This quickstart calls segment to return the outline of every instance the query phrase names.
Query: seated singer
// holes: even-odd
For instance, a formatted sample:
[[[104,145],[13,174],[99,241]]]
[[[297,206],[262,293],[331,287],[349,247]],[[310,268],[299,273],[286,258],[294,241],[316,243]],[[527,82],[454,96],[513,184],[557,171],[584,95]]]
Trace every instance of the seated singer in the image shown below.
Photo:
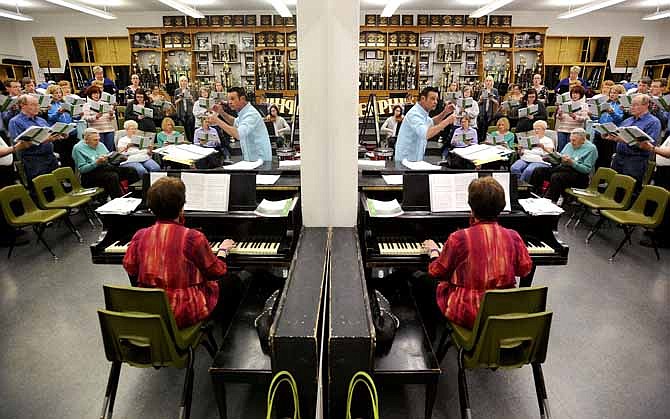
[[[469,228],[456,231],[449,236],[441,253],[433,240],[423,241],[423,247],[431,259],[428,269],[428,277],[420,276],[413,283],[418,306],[429,334],[434,337],[435,325],[446,316],[450,321],[467,328],[472,328],[486,290],[511,288],[515,286],[515,277],[523,277],[531,273],[532,263],[524,242],[516,231],[501,227],[496,220],[505,205],[505,195],[502,187],[492,176],[472,180],[468,188],[468,203],[471,209],[470,224]]]
[[[420,92],[419,101],[408,111],[400,128],[396,143],[394,160],[400,162],[406,159],[410,161],[419,161],[423,160],[428,139],[437,135],[455,121],[456,117],[453,112],[454,108],[454,104],[447,104],[442,112],[431,118],[428,113],[436,108],[438,99],[438,90],[433,87],[426,87]]]
[[[238,299],[232,295],[232,285],[230,280],[220,281],[226,273],[228,267],[218,256],[224,259],[235,243],[231,239],[224,240],[217,255],[213,253],[204,234],[197,230],[184,227],[185,184],[178,178],[164,177],[155,182],[150,188],[147,195],[148,206],[157,218],[154,225],[137,231],[133,237],[124,258],[123,265],[134,285],[149,288],[161,288],[165,290],[178,327],[185,328],[209,317],[214,311],[221,312],[219,301],[224,294],[227,301],[226,311],[236,306]]]
[[[220,114],[218,116],[214,114],[209,117],[209,121],[212,126],[218,126],[231,136],[240,141],[243,160],[248,161],[255,161],[259,159],[266,161],[272,161],[272,149],[268,133],[263,120],[259,112],[248,102],[244,89],[237,87],[233,87],[228,90],[228,104],[232,110],[238,112],[238,117],[236,118],[227,113],[221,105],[215,105],[213,109]]]

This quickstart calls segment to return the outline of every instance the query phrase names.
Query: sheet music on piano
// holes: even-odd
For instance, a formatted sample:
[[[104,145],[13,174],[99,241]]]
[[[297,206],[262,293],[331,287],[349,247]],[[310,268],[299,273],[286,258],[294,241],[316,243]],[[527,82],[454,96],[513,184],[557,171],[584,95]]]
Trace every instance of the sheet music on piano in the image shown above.
[[[181,172],[181,179],[184,183],[186,187],[186,202],[184,208],[186,210],[202,211],[227,212],[229,204],[230,178],[230,174],[210,173],[197,173]]]
[[[434,174],[429,175],[430,204],[431,212],[440,212],[469,211],[468,198],[468,187],[471,182],[479,177],[477,172],[470,173]]]
[[[498,181],[503,188],[505,195],[506,204],[503,210],[506,211],[511,211],[511,206],[510,183],[510,172],[494,172],[492,175],[495,180]]]
[[[150,180],[150,185],[152,185],[159,179],[163,177],[167,177],[169,173],[165,172],[149,172]]]

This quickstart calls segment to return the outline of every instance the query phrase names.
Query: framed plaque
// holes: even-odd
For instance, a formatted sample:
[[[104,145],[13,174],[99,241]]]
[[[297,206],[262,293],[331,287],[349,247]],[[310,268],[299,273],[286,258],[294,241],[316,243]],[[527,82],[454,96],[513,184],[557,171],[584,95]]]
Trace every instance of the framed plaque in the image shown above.
[[[477,19],[477,26],[481,26],[484,27],[488,25],[488,16],[483,16]]]
[[[284,22],[285,26],[295,26],[296,24],[296,16],[285,17]]]
[[[465,16],[463,15],[452,15],[452,25],[455,26],[463,26],[465,23]]]
[[[167,35],[166,33],[163,37],[164,48],[173,48],[174,46],[173,38],[171,34],[169,32]]]
[[[486,47],[491,48],[492,46],[492,34],[490,33],[485,33],[483,36],[483,47]]]
[[[389,45],[390,47],[394,47],[398,46],[398,36],[396,33],[393,33],[389,34]]]
[[[208,27],[210,23],[210,19],[209,16],[205,16],[205,17],[197,19],[196,18],[197,26],[202,27]]]
[[[276,33],[274,32],[266,32],[268,33],[264,33],[265,37],[265,41],[267,46],[275,46]]]
[[[384,33],[377,33],[376,40],[377,38],[376,45],[377,46],[386,46],[385,35]]]
[[[232,16],[230,15],[223,15],[222,18],[222,26],[225,27],[231,27],[232,25]]]
[[[400,15],[392,15],[389,20],[389,24],[392,26],[400,26],[401,20],[401,19]]]
[[[257,22],[256,17],[256,15],[246,15],[244,19],[245,26],[256,26]]]
[[[466,26],[476,26],[477,24],[477,19],[466,16]]]
[[[283,33],[277,33],[275,37],[275,45],[279,47],[284,47],[285,45],[285,38]]]
[[[297,50],[295,49],[293,49],[289,51],[289,60],[297,60]]]
[[[174,25],[174,17],[172,16],[163,16],[163,26],[166,27],[173,27]]]
[[[408,42],[409,46],[413,46],[414,47],[418,46],[418,38],[417,34],[413,33],[409,33],[408,38]]]
[[[499,15],[491,15],[489,18],[489,26],[496,27],[500,27],[502,22]]]
[[[505,48],[511,48],[511,38],[512,38],[511,34],[505,33],[502,36],[502,47]]]
[[[389,22],[389,18],[384,16],[380,16],[379,19],[379,26],[388,26]]]
[[[367,50],[366,53],[366,59],[376,59],[376,51],[374,50]]]
[[[417,22],[418,26],[428,26],[430,21],[430,19],[429,15],[418,15],[417,18]]]
[[[399,46],[408,46],[408,34],[405,32],[401,32],[399,36],[399,40],[398,42]]]
[[[190,16],[187,16],[187,26],[192,27],[198,26],[197,25],[197,20],[194,18]]]
[[[377,26],[378,24],[378,15],[365,15],[365,25],[368,26]]]
[[[185,33],[181,33],[182,45],[185,48],[191,48],[192,46],[191,38],[191,34]]]
[[[219,15],[213,15],[215,16],[210,16],[210,26],[213,27],[221,27],[222,25],[222,17]]]
[[[512,16],[510,15],[503,15],[502,18],[502,26],[505,27],[511,27],[512,25]]]
[[[376,46],[376,39],[377,41],[376,33],[372,32],[368,32],[366,35],[366,46]]]
[[[233,15],[232,18],[232,26],[244,26],[244,16],[242,15]]]
[[[442,25],[442,17],[439,15],[430,15],[430,26],[438,26]]]
[[[384,60],[384,51],[382,50],[377,50],[376,53],[376,59],[379,60]]]
[[[281,16],[277,15],[273,15],[273,26],[283,26],[284,24],[284,18]]]
[[[266,40],[265,33],[259,33],[256,38],[256,46],[259,47],[265,47],[266,45]]]
[[[443,15],[441,25],[444,26],[452,26],[453,24],[453,20],[451,15]]]
[[[260,25],[263,26],[271,26],[272,22],[272,15],[261,15],[260,18]]]
[[[414,16],[412,15],[402,15],[401,20],[402,25],[405,26],[413,26],[414,24]]]

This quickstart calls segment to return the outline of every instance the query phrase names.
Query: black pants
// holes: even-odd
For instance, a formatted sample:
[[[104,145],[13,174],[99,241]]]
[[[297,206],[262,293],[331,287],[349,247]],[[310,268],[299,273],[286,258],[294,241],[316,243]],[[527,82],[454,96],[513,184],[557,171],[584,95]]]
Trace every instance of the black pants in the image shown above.
[[[113,198],[121,197],[122,193],[120,185],[120,180],[125,180],[129,183],[133,183],[140,179],[137,173],[133,168],[109,165],[102,165],[90,172],[82,174],[82,185],[86,187],[102,187],[109,196]]]
[[[59,154],[59,158],[62,167],[68,166],[75,169],[75,165],[74,161],[72,157],[72,151],[74,146],[78,141],[75,130],[71,135],[64,139],[54,142],[54,151]]]
[[[661,224],[654,232],[654,237],[658,244],[664,247],[670,247],[670,204],[666,208],[664,218]],[[655,185],[670,191],[670,166],[657,166],[654,181]]]
[[[555,168],[549,167],[539,167],[534,170],[531,176],[530,183],[534,186],[536,191],[540,190],[544,181],[549,181],[551,185],[544,196],[553,201],[557,201],[563,191],[567,188],[572,187],[583,188],[588,186],[589,179],[588,175],[579,172],[567,166],[559,166]]]
[[[0,189],[14,184],[16,179],[14,171],[13,166],[0,166]],[[14,230],[7,224],[4,214],[0,209],[0,244],[5,243],[7,244],[11,243],[10,235],[14,234]]]
[[[595,164],[595,168],[603,167],[610,168],[612,161],[612,156],[615,152],[616,142],[608,140],[602,138],[598,132],[594,132],[594,139],[593,143],[596,147],[598,152],[598,157]]]

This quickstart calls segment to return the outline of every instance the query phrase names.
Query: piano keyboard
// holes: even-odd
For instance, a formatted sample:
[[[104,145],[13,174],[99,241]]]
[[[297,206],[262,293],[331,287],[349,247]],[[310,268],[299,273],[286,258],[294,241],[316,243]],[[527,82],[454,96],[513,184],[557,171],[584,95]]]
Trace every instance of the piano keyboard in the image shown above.
[[[385,256],[418,256],[425,253],[420,242],[397,242],[385,241],[378,244],[380,255]],[[530,240],[525,242],[529,254],[551,254],[555,253],[555,250],[544,242],[536,240]],[[439,252],[442,252],[443,248],[443,243],[437,243]]]
[[[280,244],[279,242],[247,241],[243,241],[236,244],[236,246],[230,250],[230,254],[251,255],[277,255]],[[105,253],[121,254],[125,254],[128,248],[130,242],[116,241],[109,246],[105,248]],[[221,245],[222,241],[218,241],[214,242],[208,242],[213,253],[218,253]]]

